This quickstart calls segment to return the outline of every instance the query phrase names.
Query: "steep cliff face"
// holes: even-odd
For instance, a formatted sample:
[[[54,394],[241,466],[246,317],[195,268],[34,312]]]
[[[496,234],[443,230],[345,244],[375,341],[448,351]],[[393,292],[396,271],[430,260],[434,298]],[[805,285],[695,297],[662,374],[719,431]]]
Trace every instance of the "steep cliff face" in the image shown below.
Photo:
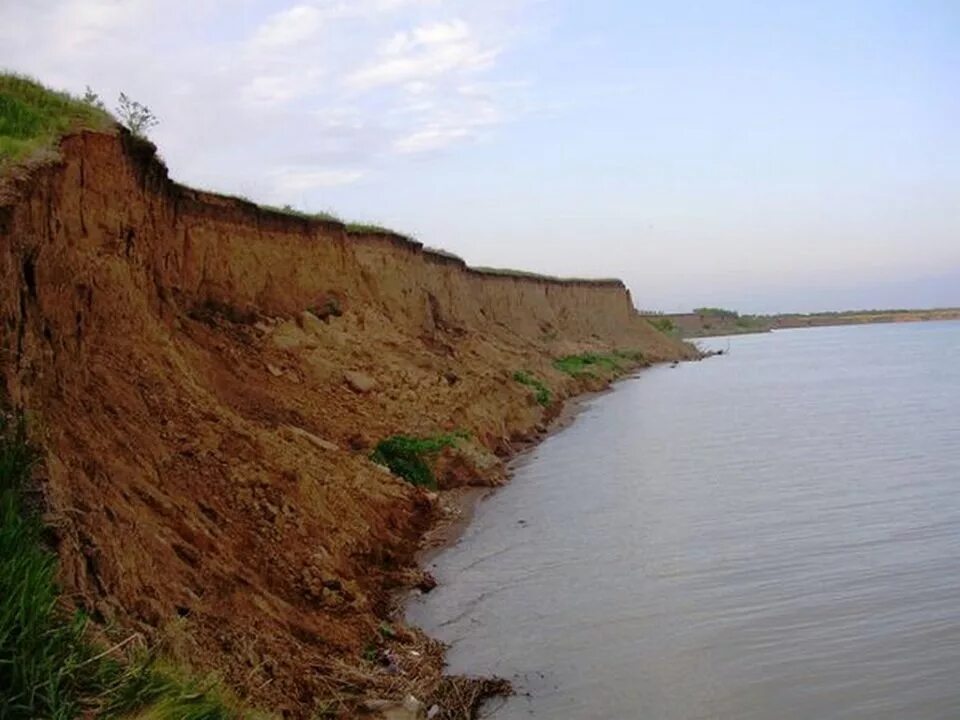
[[[7,400],[31,413],[47,453],[44,488],[67,594],[97,617],[159,638],[173,622],[188,639],[177,651],[200,669],[217,669],[250,701],[305,718],[329,686],[330,664],[358,658],[386,612],[389,591],[417,577],[409,562],[436,508],[436,497],[401,481],[367,459],[372,445],[388,435],[465,430],[472,438],[442,483],[492,483],[503,473],[497,455],[541,431],[549,414],[512,375],[522,369],[539,375],[559,399],[593,383],[557,372],[551,358],[588,349],[639,349],[650,361],[692,356],[693,350],[655,331],[635,313],[627,291],[618,281],[569,281],[479,271],[397,235],[351,235],[341,224],[301,219],[175,185],[148,146],[123,135],[86,132],[63,140],[60,161],[5,179],[0,189],[0,367]]]

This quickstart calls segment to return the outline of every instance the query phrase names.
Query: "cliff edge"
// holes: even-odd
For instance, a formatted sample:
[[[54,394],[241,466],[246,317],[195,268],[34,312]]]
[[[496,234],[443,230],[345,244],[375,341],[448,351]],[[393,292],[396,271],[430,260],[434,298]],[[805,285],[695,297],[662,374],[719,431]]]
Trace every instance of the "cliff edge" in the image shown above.
[[[615,374],[647,362],[695,357],[694,349],[657,331],[635,312],[628,291],[619,281],[563,280],[517,273],[478,270],[396,234],[351,232],[342,224],[287,215],[236,199],[193,190],[171,182],[152,145],[119,131],[71,133],[60,142],[59,158],[7,174],[0,187],[0,389],[10,406],[26,411],[45,455],[40,478],[47,526],[60,561],[60,581],[71,606],[85,609],[100,626],[138,633],[198,672],[216,671],[245,702],[292,718],[355,716],[373,694],[398,699],[416,687],[424,694],[443,691],[438,647],[390,616],[392,592],[430,580],[412,563],[425,531],[441,515],[442,499],[430,489],[413,486],[370,458],[380,442],[389,437],[458,437],[433,464],[439,488],[497,483],[512,449],[542,433],[566,396],[603,386]],[[572,370],[557,359],[593,357],[615,358]],[[419,649],[438,651],[418,665]]]

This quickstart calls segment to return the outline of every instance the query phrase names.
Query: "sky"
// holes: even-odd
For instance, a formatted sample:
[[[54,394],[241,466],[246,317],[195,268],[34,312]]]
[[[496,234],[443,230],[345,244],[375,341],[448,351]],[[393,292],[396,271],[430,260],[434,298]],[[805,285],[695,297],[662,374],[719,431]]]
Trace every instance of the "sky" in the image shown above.
[[[0,0],[0,67],[31,75],[51,86],[81,94],[88,85],[111,105],[121,91],[150,107],[160,122],[150,133],[176,180],[207,189],[393,227],[477,265],[517,268],[556,275],[623,278],[640,308],[673,311],[709,305],[749,312],[810,311],[847,308],[960,306],[960,3],[955,0],[699,0],[472,0]]]

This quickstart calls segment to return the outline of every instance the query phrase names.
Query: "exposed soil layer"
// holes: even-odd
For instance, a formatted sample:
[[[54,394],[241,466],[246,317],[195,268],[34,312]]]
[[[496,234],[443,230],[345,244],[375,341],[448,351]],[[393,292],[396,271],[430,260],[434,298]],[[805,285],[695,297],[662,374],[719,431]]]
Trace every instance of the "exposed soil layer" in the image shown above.
[[[426,581],[412,563],[424,532],[439,516],[436,494],[408,485],[368,459],[373,444],[389,435],[467,431],[471,437],[437,463],[441,488],[502,481],[503,459],[520,443],[538,435],[565,397],[604,385],[611,373],[573,378],[554,369],[550,359],[566,354],[617,348],[642,351],[647,362],[695,356],[695,350],[658,332],[635,313],[627,290],[617,281],[566,281],[522,274],[479,271],[397,235],[350,235],[342,225],[287,216],[235,199],[194,191],[171,183],[152,146],[121,134],[84,132],[63,139],[60,161],[22,170],[0,184],[0,364],[3,391],[14,406],[28,410],[47,455],[42,482],[67,596],[104,625],[140,632],[198,671],[217,671],[249,703],[294,718],[358,714],[373,695],[397,699],[413,689],[438,699],[500,688],[443,677],[440,646],[389,620],[390,598],[397,588]],[[544,380],[555,401],[545,409],[512,375],[521,368]]]

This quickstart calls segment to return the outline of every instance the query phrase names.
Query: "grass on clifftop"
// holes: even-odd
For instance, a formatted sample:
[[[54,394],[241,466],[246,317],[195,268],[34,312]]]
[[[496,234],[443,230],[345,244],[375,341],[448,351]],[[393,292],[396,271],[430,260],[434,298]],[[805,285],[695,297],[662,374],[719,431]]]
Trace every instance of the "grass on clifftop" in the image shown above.
[[[100,130],[109,129],[115,122],[109,114],[64,92],[53,91],[26,77],[9,73],[0,73],[0,163],[22,160],[31,155],[54,147],[59,137],[71,130],[85,127]]]
[[[454,447],[459,439],[465,439],[465,433],[459,432],[420,438],[402,435],[391,436],[379,442],[370,457],[373,461],[390,469],[390,471],[416,486],[436,489],[437,485],[429,460],[447,448]]]
[[[202,684],[183,678],[172,669],[160,665],[156,657],[145,652],[116,659],[122,648],[118,646],[108,650],[95,646],[88,638],[87,620],[82,613],[69,614],[63,608],[56,583],[57,557],[44,546],[44,530],[37,511],[24,495],[37,456],[26,442],[25,424],[0,413],[0,719],[5,720],[32,720],[38,718],[65,720],[82,717],[133,718],[156,720],[225,720],[246,717],[232,702],[228,702],[212,682]]]

